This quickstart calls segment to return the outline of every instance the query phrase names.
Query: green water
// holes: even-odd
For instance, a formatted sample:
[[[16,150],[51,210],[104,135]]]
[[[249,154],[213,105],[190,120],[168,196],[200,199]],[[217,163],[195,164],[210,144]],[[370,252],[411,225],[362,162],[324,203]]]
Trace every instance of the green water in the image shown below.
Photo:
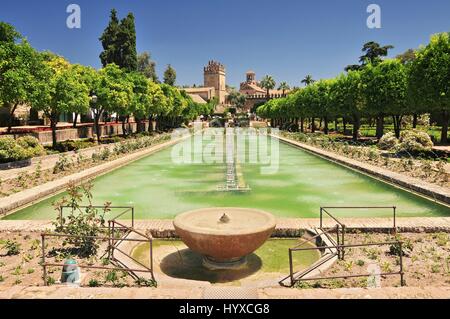
[[[274,174],[261,174],[261,165],[244,163],[241,167],[245,182],[251,187],[251,191],[243,193],[223,192],[217,191],[217,186],[223,184],[225,180],[226,164],[178,164],[173,162],[171,156],[172,148],[168,148],[95,179],[93,192],[95,204],[102,204],[108,201],[117,206],[126,205],[134,205],[137,219],[149,219],[154,218],[169,219],[184,211],[208,207],[242,207],[262,209],[281,217],[318,217],[320,206],[388,206],[395,205],[399,216],[409,217],[426,216],[450,216],[449,208],[343,167],[281,142],[279,146],[279,170]],[[51,203],[65,195],[60,194],[10,215],[6,219],[52,219],[56,216]],[[392,210],[352,210],[332,211],[336,216],[349,217],[384,217],[391,216]]]
[[[255,275],[254,279],[261,278],[267,279],[268,273],[276,274],[276,279],[289,272],[289,261],[287,251],[291,248],[299,243],[299,239],[272,239],[267,241],[258,249],[247,257],[247,265],[243,269],[221,270],[209,270],[202,266],[202,256],[190,250],[181,241],[153,240],[153,255],[156,260],[161,260],[157,263],[162,272],[172,277],[193,280],[208,281],[212,283],[222,283],[239,282],[239,280],[251,275]],[[303,251],[298,251],[292,254],[294,269],[296,271],[301,271],[315,262],[320,258],[320,253],[316,250],[307,250]],[[136,246],[131,253],[133,257],[145,265],[149,265],[149,244],[145,243]],[[302,247],[313,247],[312,243],[305,243]]]

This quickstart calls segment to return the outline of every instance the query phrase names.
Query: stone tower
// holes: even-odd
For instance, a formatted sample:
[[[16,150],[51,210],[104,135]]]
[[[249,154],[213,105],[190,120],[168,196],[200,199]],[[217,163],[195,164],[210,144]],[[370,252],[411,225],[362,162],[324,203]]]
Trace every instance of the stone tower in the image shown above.
[[[249,70],[249,71],[246,72],[246,79],[247,83],[255,83],[256,81],[256,75],[254,71]]]
[[[224,66],[218,62],[214,61],[209,61],[207,66],[204,69],[204,87],[214,87],[215,91],[215,95],[218,99],[218,104],[224,104],[227,92],[226,91],[226,71]]]

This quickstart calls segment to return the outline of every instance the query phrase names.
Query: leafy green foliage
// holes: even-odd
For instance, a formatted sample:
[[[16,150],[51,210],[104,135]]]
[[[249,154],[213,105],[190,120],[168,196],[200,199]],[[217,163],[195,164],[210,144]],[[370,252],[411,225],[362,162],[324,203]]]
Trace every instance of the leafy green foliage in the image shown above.
[[[53,169],[53,174],[57,174],[61,172],[69,170],[69,169],[72,165],[72,161],[64,154],[61,154],[58,159],[58,160],[55,164],[54,168]]]
[[[427,112],[436,112],[442,114],[442,121],[441,142],[446,144],[447,140],[448,125],[450,109],[450,58],[450,32],[433,35],[428,46],[419,49],[416,53],[416,58],[410,67],[409,78],[409,88],[410,104],[420,113],[425,107]]]
[[[8,240],[4,243],[3,247],[6,251],[6,255],[9,256],[19,255],[20,253],[20,246],[21,246],[18,242],[10,240]]]
[[[35,156],[39,156],[45,154],[45,150],[35,137],[27,136],[15,140],[11,137],[0,138],[0,163],[4,163],[24,160]]]
[[[123,20],[119,21],[116,9],[111,9],[110,22],[100,38],[104,51],[100,54],[100,58],[103,65],[105,67],[109,64],[115,64],[122,68],[126,69],[128,71],[136,71],[138,64],[136,45],[136,34],[134,17],[132,13],[129,13]]]
[[[260,86],[265,89],[266,89],[267,95],[268,97],[269,95],[269,91],[275,88],[276,84],[276,83],[272,76],[267,75],[265,76],[264,76],[260,83]]]
[[[396,147],[397,152],[402,152],[413,153],[425,151],[429,151],[433,148],[433,143],[429,135],[425,132],[417,130],[409,130],[401,132],[400,138],[400,143]]]
[[[377,144],[378,148],[382,150],[392,150],[397,146],[399,142],[394,133],[390,132],[384,134]]]
[[[142,74],[148,79],[156,83],[158,82],[158,77],[155,70],[156,64],[155,62],[151,60],[151,56],[149,52],[142,52],[144,53],[138,55],[137,62],[137,71]]]
[[[176,72],[174,68],[169,64],[166,69],[164,73],[164,83],[171,86],[174,86],[176,81]]]
[[[95,237],[102,233],[105,226],[105,214],[110,211],[110,203],[105,203],[102,209],[93,208],[91,190],[93,186],[90,182],[78,186],[73,184],[67,189],[68,198],[64,198],[60,201],[54,204],[55,208],[58,212],[58,216],[54,224],[56,232],[72,236],[64,239],[63,246],[71,245],[74,253],[81,257],[88,257],[96,255],[99,245]],[[70,212],[68,216],[60,216],[61,207],[66,205],[70,207]],[[80,207],[83,200],[87,201],[86,207]]]
[[[94,279],[90,279],[88,283],[88,286],[91,287],[99,287],[100,285],[101,284],[97,281],[99,280]]]
[[[157,287],[157,283],[156,280],[152,279],[148,279],[143,277],[138,277],[138,278],[135,282],[138,286],[151,287]]]
[[[358,139],[360,121],[363,117],[369,121],[376,118],[377,122],[377,138],[383,137],[384,117],[392,117],[396,136],[399,140],[403,117],[414,115],[415,120],[422,114],[433,112],[440,115],[439,120],[442,124],[441,143],[446,143],[450,113],[450,94],[448,84],[450,80],[450,33],[441,33],[433,36],[427,46],[417,51],[409,51],[403,56],[396,59],[382,59],[392,47],[387,45],[383,47],[374,42],[367,43],[362,50],[366,53],[359,59],[362,64],[348,69],[348,73],[339,75],[335,80],[314,82],[310,75],[301,82],[308,85],[304,88],[293,90],[287,97],[275,100],[270,100],[256,110],[258,116],[271,119],[271,124],[283,128],[289,128],[299,119],[321,117],[324,121],[324,132],[327,133],[328,118],[336,119],[340,117],[353,125],[353,141]]]

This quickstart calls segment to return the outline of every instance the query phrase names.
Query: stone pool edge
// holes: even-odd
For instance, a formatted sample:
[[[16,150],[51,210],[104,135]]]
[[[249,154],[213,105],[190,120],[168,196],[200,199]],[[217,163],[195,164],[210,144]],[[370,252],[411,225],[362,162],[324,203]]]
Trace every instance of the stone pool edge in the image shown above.
[[[12,214],[23,208],[34,204],[51,196],[53,196],[62,191],[72,182],[78,183],[84,181],[100,176],[147,156],[173,145],[178,143],[186,138],[190,137],[190,133],[188,135],[152,146],[124,156],[109,162],[92,167],[77,173],[72,174],[61,178],[23,191],[0,199],[0,219]]]
[[[410,192],[414,192],[431,200],[436,200],[446,205],[450,205],[450,191],[443,187],[419,180],[419,179],[407,176],[397,173],[369,164],[364,163],[330,152],[280,136],[271,134],[270,136],[278,139],[283,142],[292,146],[297,147],[333,162],[346,167],[371,176],[371,177],[379,179],[384,182],[403,189]]]
[[[397,232],[445,232],[450,233],[450,217],[397,217]],[[272,237],[298,237],[304,230],[317,228],[319,225],[319,218],[276,218],[277,225]],[[384,217],[358,218],[347,217],[339,219],[346,227],[349,232],[354,231],[382,232],[389,233],[392,229],[392,218]],[[135,220],[135,229],[142,231],[147,231],[155,238],[172,238],[177,237],[173,225],[173,219],[148,219],[148,220]],[[22,231],[35,232],[51,231],[53,227],[51,220],[0,220],[0,232],[18,232]],[[324,219],[324,228],[330,228],[335,226],[335,222],[330,219]],[[131,225],[131,221],[127,220],[122,220],[124,224]]]

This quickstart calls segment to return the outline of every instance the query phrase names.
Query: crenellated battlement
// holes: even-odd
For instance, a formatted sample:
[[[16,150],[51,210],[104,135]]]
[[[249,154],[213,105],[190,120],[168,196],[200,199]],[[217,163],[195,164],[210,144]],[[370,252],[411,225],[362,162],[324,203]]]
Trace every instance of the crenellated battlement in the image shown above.
[[[208,62],[207,66],[204,67],[204,73],[217,73],[221,72],[225,73],[225,66],[217,61],[212,60]]]

